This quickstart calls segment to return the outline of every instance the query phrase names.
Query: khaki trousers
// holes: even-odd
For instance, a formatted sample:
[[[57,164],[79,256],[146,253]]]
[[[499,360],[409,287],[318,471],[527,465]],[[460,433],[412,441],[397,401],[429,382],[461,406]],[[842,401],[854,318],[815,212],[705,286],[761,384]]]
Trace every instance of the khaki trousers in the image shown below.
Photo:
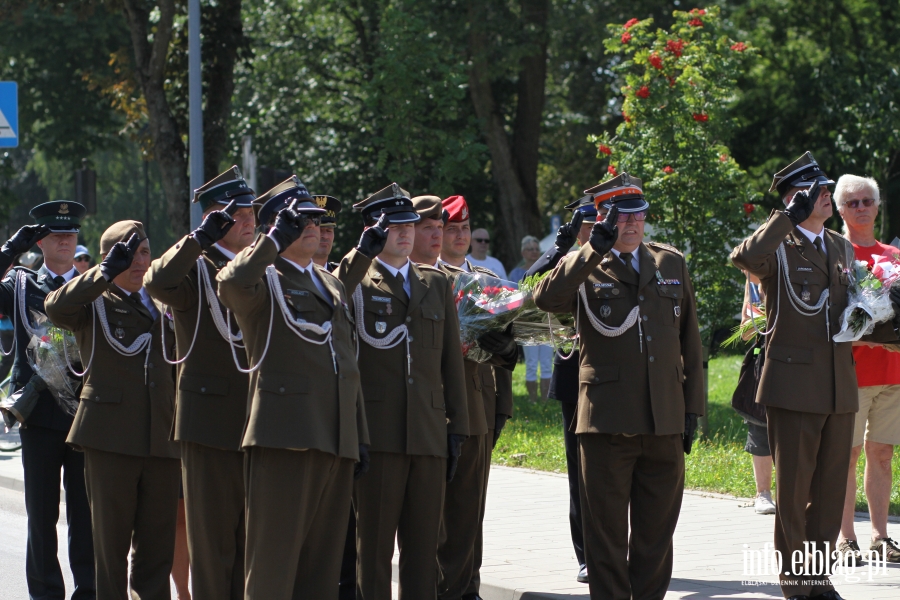
[[[96,568],[96,600],[170,600],[169,576],[172,568],[181,473],[180,459],[152,457],[139,457],[85,448],[85,480],[91,511]],[[131,549],[132,568],[129,579],[128,566],[129,549]],[[128,596],[129,582],[132,592]]]
[[[183,483],[189,553],[190,557],[192,599],[197,600],[240,600],[244,595],[245,520],[244,515],[245,501],[243,473],[244,452],[224,450],[189,442],[181,442]]]
[[[459,600],[468,590],[474,573],[476,545],[480,537],[487,480],[486,473],[488,466],[485,459],[491,455],[485,453],[485,446],[489,445],[487,434],[468,437],[463,445],[456,472],[453,481],[446,484],[443,511],[437,555],[439,571],[438,578],[438,597],[442,600]]]
[[[357,513],[357,547],[358,555],[357,600],[391,600],[392,561],[395,533],[400,552],[399,571],[400,599],[405,600],[435,600],[437,593],[436,557],[446,476],[446,458],[378,452],[371,452],[369,471],[355,483],[354,502]]]
[[[246,480],[246,517],[247,529],[245,563],[245,600],[336,600],[342,553],[351,501],[353,460],[312,449],[304,451],[258,447],[250,447],[247,452],[245,464]]]
[[[649,434],[629,436],[596,433],[578,435],[582,470],[581,502],[583,514],[585,555],[589,578],[591,600],[663,600],[670,582],[673,563],[673,537],[681,507],[684,484],[684,457],[681,434],[656,436]],[[629,540],[629,505],[631,530]]]
[[[833,588],[827,576],[815,573],[810,564],[811,577],[793,573],[792,556],[795,551],[804,552],[804,542],[815,542],[817,550],[823,550],[827,541],[832,552],[840,530],[855,417],[855,413],[835,414],[817,414],[767,407],[768,436],[775,464],[776,486],[776,511],[774,546],[780,552],[783,564],[779,575],[784,596],[802,595],[817,596]],[[809,558],[803,555],[799,570],[802,572]],[[820,568],[831,561],[827,558],[818,561]]]

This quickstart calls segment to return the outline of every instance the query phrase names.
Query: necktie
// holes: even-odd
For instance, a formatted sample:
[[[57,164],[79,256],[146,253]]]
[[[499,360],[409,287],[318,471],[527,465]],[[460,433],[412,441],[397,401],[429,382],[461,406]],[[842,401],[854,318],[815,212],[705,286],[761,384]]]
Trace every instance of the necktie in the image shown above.
[[[628,252],[624,252],[619,255],[621,259],[624,263],[626,269],[629,274],[635,274],[635,270],[633,264],[633,257],[632,253]]]
[[[53,278],[54,289],[58,289],[62,287],[66,282],[64,277],[62,276],[57,276]]]
[[[826,257],[822,238],[817,236],[814,241],[814,245],[821,256],[824,258]]]
[[[133,293],[129,293],[129,297],[136,303],[141,307],[145,308],[141,294],[138,292],[131,292]]]
[[[406,290],[405,285],[405,280],[404,276],[402,272],[398,271],[397,275],[396,276],[401,290],[405,293],[408,298],[410,293]]]

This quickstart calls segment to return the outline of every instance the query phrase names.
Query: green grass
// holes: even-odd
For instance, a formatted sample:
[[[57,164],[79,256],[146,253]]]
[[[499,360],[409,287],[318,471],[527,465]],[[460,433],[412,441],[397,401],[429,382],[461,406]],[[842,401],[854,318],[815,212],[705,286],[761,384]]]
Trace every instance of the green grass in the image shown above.
[[[746,439],[746,426],[730,406],[731,396],[736,384],[742,356],[726,355],[711,359],[709,374],[709,436],[695,442],[693,452],[686,457],[686,487],[695,489],[730,494],[741,497],[754,497],[755,489],[750,456],[743,450]],[[494,452],[493,463],[556,472],[566,472],[566,467],[560,409],[557,400],[530,404],[524,382],[524,365],[519,364],[514,374],[513,387],[516,415],[507,425]],[[900,453],[895,452],[892,463],[893,480],[889,514],[900,515]],[[865,461],[864,454],[857,467],[857,510],[868,511],[863,488],[863,476]]]

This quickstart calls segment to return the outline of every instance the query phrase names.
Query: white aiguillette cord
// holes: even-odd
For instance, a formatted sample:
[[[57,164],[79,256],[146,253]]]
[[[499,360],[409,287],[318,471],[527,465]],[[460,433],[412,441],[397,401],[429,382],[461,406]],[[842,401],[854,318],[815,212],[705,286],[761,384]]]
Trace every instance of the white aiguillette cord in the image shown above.
[[[361,284],[358,284],[353,294],[354,307],[356,319],[356,326],[358,334],[361,340],[372,347],[377,349],[384,350],[392,348],[398,345],[405,340],[407,352],[407,374],[411,376],[411,357],[410,344],[407,325],[403,324],[393,329],[388,335],[381,339],[373,337],[367,333],[365,329],[364,318],[363,297]],[[359,348],[357,345],[357,359]]]
[[[170,361],[166,355],[165,328],[165,318],[160,319],[161,328],[162,354],[165,361],[171,365],[177,365],[186,361],[193,349],[197,339],[202,310],[204,290],[206,294],[207,304],[216,329],[222,338],[230,344],[242,341],[242,333],[232,334],[225,317],[222,313],[215,291],[212,286],[211,278],[204,260],[202,256],[197,258],[198,277],[199,281],[198,290],[198,308],[196,321],[192,339],[187,351],[181,359]]]
[[[640,350],[642,353],[642,329],[640,323],[640,310],[639,306],[635,306],[630,312],[622,324],[618,327],[610,327],[601,322],[590,310],[585,288],[584,281],[578,288],[578,292],[576,311],[576,331],[580,331],[579,326],[579,317],[580,313],[579,306],[582,300],[585,306],[585,311],[592,326],[597,332],[606,337],[617,337],[622,335],[637,323],[638,327],[639,345]]]

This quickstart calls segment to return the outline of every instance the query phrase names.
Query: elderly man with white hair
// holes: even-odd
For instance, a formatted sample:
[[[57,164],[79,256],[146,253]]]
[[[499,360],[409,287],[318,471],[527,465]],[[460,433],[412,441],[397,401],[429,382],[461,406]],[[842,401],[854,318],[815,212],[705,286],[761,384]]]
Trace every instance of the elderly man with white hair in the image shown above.
[[[866,556],[861,550],[854,529],[854,515],[856,495],[856,467],[864,443],[866,456],[865,487],[872,527],[872,540],[867,549],[887,562],[900,563],[900,548],[887,534],[887,518],[892,481],[891,462],[894,446],[900,444],[900,353],[891,352],[879,346],[857,341],[853,349],[859,390],[859,411],[856,415],[845,502],[838,548],[845,556],[854,555],[858,561]],[[857,260],[873,264],[874,258],[893,248],[876,240],[874,228],[880,205],[880,193],[875,179],[844,174],[837,182],[834,197],[839,212],[845,223],[844,234],[853,246]]]

